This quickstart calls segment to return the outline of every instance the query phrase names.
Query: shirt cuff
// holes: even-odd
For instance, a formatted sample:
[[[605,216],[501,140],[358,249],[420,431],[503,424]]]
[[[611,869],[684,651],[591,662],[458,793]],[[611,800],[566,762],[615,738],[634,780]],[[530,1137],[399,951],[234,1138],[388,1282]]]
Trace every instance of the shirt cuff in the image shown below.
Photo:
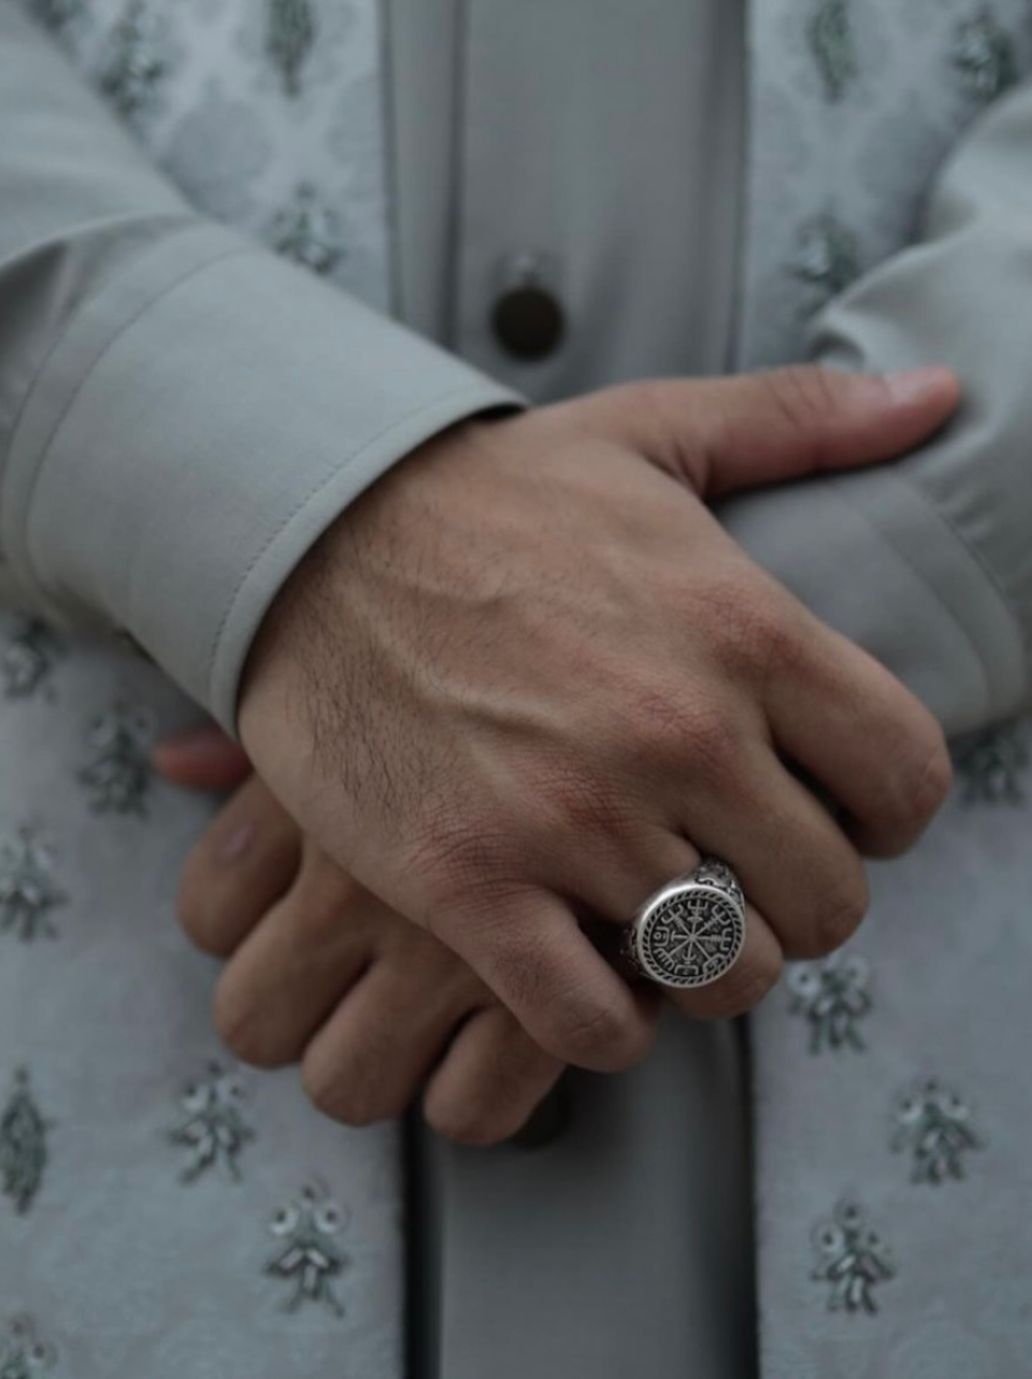
[[[450,424],[485,410],[523,406],[521,398],[415,334],[227,230],[205,224],[182,231],[142,253],[124,273],[80,309],[34,382],[14,434],[4,483],[0,539],[15,576],[52,619],[127,631],[187,692],[204,704],[224,728],[235,733],[238,682],[249,647],[267,607],[301,558],[336,516],[397,461]]]
[[[889,465],[735,497],[721,507],[720,517],[728,531],[750,554],[824,621],[871,653],[911,689],[938,718],[949,735],[961,734],[1014,712],[1025,694],[1026,671],[1021,630],[1012,610],[974,556],[935,509]]]

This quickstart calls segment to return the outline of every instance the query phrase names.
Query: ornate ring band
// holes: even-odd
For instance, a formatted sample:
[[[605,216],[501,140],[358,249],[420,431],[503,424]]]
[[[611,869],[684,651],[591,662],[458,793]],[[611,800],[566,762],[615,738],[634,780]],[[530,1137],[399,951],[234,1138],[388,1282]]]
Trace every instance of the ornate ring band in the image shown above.
[[[637,975],[660,986],[680,990],[701,988],[715,982],[732,967],[743,949],[746,927],[745,902],[741,886],[731,868],[715,857],[705,857],[693,871],[669,883],[646,901],[624,933],[623,954]]]

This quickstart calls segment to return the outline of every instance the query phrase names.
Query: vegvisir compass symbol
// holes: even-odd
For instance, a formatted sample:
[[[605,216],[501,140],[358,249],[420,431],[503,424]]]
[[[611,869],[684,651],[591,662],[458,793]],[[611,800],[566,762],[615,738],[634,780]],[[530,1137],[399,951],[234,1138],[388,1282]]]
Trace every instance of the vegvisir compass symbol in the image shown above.
[[[716,858],[704,858],[692,872],[666,886],[648,901],[625,932],[623,954],[636,973],[663,986],[684,989],[706,986],[721,977],[736,962],[745,940],[745,905],[742,890],[732,869]]]
[[[665,983],[682,987],[701,986],[714,981],[730,968],[740,952],[744,931],[741,910],[730,901],[717,893],[700,888],[676,895],[660,903],[644,923],[639,943],[643,964]]]

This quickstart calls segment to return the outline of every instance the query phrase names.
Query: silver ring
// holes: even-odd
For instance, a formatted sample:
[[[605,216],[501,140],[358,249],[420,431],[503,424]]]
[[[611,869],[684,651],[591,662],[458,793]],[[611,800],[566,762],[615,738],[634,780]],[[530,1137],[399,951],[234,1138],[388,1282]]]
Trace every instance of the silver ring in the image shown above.
[[[660,986],[679,990],[703,988],[726,974],[741,954],[746,934],[745,900],[739,881],[730,867],[715,857],[705,857],[693,871],[669,883],[647,900],[625,931],[623,953],[633,969],[640,976]]]

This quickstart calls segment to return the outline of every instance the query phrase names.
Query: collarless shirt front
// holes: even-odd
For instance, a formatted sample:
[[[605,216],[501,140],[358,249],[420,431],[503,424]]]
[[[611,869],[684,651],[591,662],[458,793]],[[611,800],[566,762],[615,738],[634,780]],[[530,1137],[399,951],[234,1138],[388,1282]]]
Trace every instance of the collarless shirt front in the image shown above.
[[[635,377],[724,373],[733,359],[744,169],[745,12],[743,2],[645,0],[633,7],[582,0],[537,0],[511,7],[494,0],[387,0],[389,92],[396,250],[396,306],[403,320],[539,402]],[[538,266],[543,285],[559,302],[568,326],[560,344],[539,361],[523,362],[508,352],[492,327],[492,309],[513,267],[529,259]]]
[[[504,5],[492,0],[387,0],[397,311],[403,319],[537,403],[636,377],[723,373],[733,362],[744,173],[745,19],[741,3],[647,1],[633,7],[582,0]],[[648,1065],[618,1080],[568,1075],[568,1122],[554,1140],[536,1149],[505,1147],[484,1154],[424,1142],[419,1183],[420,1286],[410,1295],[426,1379],[515,1379],[564,1372],[696,1374],[707,1379],[746,1379],[756,1371],[746,1060],[735,1026],[695,1025],[671,1018]],[[492,312],[514,273],[527,263],[565,318],[564,336],[543,357],[529,362],[510,353],[495,329]],[[520,1336],[520,1347],[498,1348],[502,1334]]]

